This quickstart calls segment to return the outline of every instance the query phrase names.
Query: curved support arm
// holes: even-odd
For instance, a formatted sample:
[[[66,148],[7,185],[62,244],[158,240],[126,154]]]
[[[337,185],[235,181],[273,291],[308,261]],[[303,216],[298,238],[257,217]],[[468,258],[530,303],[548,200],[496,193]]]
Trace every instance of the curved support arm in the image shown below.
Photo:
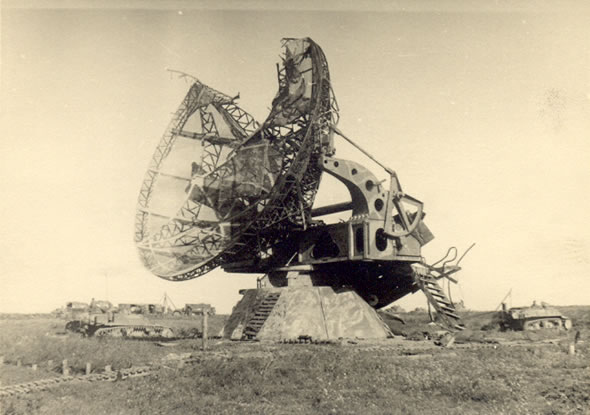
[[[415,231],[422,219],[423,213],[423,203],[417,199],[404,193],[401,188],[397,175],[394,171],[390,171],[390,187],[389,196],[387,200],[386,210],[387,214],[385,222],[385,236],[391,239],[397,239],[408,235]],[[393,217],[390,211],[390,204],[393,203],[395,209],[398,213],[401,223],[403,229],[398,231],[393,231]],[[418,208],[414,218],[411,222],[401,202],[404,201]]]
[[[397,194],[393,196],[392,204],[393,203],[402,223],[403,230],[395,231],[385,231],[384,234],[390,238],[398,238],[406,236],[415,231],[422,219],[423,213],[423,203],[420,201],[408,195],[402,194]],[[410,222],[406,212],[401,203],[402,200],[417,207],[417,211],[412,221]],[[391,226],[387,226],[387,229],[391,229]]]
[[[345,135],[334,125],[329,125],[333,131],[351,144],[374,162],[383,168],[390,176],[390,190],[386,205],[386,217],[384,227],[386,230],[384,233],[388,238],[397,239],[408,235],[415,231],[422,219],[423,213],[423,202],[403,193],[397,175],[393,170],[381,163],[369,153]],[[390,213],[391,207],[391,203],[393,203],[402,223],[403,230],[393,231],[392,216]],[[411,223],[406,212],[401,203],[402,200],[417,207],[416,215]]]

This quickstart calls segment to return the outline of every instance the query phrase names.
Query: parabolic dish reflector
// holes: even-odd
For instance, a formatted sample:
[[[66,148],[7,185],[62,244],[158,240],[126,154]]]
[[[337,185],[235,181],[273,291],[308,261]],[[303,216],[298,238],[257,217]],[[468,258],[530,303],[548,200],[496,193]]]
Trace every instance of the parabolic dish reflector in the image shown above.
[[[142,261],[151,272],[165,279],[184,280],[197,277],[222,264],[243,258],[264,257],[293,230],[305,228],[311,219],[311,208],[320,183],[321,171],[318,162],[320,155],[333,153],[331,126],[337,123],[337,108],[330,85],[327,62],[319,46],[310,39],[283,39],[284,52],[282,65],[278,69],[279,90],[272,103],[270,114],[261,126],[248,114],[237,106],[234,99],[195,80],[155,151],[141,188],[137,209],[135,239]]]

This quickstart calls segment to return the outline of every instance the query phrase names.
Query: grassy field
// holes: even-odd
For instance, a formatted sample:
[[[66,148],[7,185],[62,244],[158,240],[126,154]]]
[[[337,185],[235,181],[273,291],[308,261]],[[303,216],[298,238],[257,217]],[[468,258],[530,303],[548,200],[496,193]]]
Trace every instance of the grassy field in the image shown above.
[[[45,318],[0,320],[0,353],[7,363],[0,370],[0,380],[5,385],[58,375],[58,364],[66,358],[74,371],[82,372],[88,361],[99,371],[108,363],[116,370],[158,361],[160,369],[152,376],[113,382],[81,383],[4,399],[1,413],[12,414],[244,414],[590,414],[590,307],[561,308],[562,312],[574,319],[574,331],[567,333],[517,333],[479,330],[491,316],[484,313],[464,313],[468,328],[451,348],[436,347],[429,341],[392,340],[385,342],[345,341],[330,345],[251,343],[210,340],[209,351],[200,351],[200,340],[181,340],[173,347],[163,347],[153,342],[110,339],[86,339],[71,335],[54,335],[62,330],[63,322]],[[407,313],[402,316],[406,322],[402,329],[411,334],[432,327],[427,325],[427,316],[421,313]],[[168,358],[189,353],[198,359],[181,368]],[[583,341],[577,344],[575,356],[568,354],[569,345],[578,329]],[[48,368],[42,364],[53,359],[56,367]],[[33,363],[39,364],[39,370],[33,372],[29,367]],[[20,358],[22,367],[14,365]]]

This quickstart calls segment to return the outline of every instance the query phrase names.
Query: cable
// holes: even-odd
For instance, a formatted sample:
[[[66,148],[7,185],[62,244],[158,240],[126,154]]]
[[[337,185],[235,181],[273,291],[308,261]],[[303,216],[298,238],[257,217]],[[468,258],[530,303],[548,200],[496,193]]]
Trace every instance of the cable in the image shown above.
[[[451,251],[451,250],[455,249],[456,251],[456,247],[453,246],[448,249],[446,254],[439,260],[431,265],[429,266],[433,267],[435,266],[444,260],[448,257]]]
[[[456,265],[458,266],[461,261],[466,255],[475,245],[476,243],[474,242],[464,253],[458,260]]]

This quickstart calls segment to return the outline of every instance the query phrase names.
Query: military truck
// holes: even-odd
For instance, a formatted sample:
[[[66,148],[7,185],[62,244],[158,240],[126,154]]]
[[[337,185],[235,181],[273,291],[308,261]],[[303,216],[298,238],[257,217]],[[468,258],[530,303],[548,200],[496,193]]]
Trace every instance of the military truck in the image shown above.
[[[545,303],[537,305],[535,301],[531,307],[515,307],[507,309],[506,304],[502,302],[502,310],[494,317],[501,330],[512,330],[521,331],[545,329],[551,329],[570,330],[572,327],[572,320],[561,314],[556,308],[552,307]]]
[[[188,315],[186,316],[202,315],[206,313],[209,315],[215,315],[215,308],[209,304],[201,303],[187,303],[183,308],[174,312],[175,315]]]
[[[165,310],[164,307],[158,304],[145,304],[141,303],[139,304],[127,303],[123,303],[118,305],[118,310],[120,314],[136,314],[153,315],[157,315],[164,314]]]
[[[96,300],[93,298],[90,303],[89,307],[89,311],[92,313],[101,313],[114,312],[116,311],[112,303],[108,301],[104,300]]]

